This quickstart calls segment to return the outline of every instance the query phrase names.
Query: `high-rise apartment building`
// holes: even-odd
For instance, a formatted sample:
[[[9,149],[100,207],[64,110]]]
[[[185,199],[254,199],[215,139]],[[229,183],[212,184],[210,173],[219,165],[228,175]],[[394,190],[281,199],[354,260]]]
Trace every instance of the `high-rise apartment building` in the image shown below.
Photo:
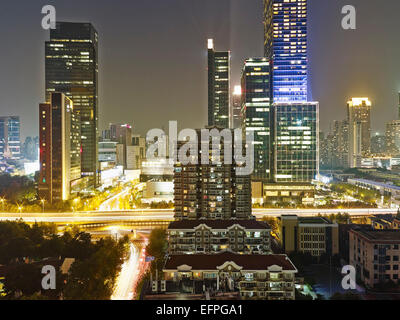
[[[386,152],[390,155],[392,156],[396,156],[400,154],[400,120],[394,120],[392,121],[387,123],[386,126]]]
[[[353,98],[347,102],[347,111],[348,117],[347,117],[349,128],[349,167],[353,168],[356,167],[360,167],[362,158],[370,154],[371,144],[371,106],[372,104],[368,98]]]
[[[39,109],[39,129],[40,153],[39,196],[50,202],[55,202],[69,200],[74,188],[79,186],[83,179],[81,177],[81,122],[79,114],[75,111],[72,100],[61,93],[52,93],[50,99],[51,103],[40,104]]]
[[[20,118],[17,116],[11,116],[9,117],[0,117],[0,159],[4,159],[19,160],[21,157],[20,126]]]
[[[198,219],[202,218],[211,219],[229,219],[233,218],[244,219],[250,219],[251,213],[251,189],[250,176],[237,175],[236,167],[238,165],[233,158],[234,154],[234,144],[229,143],[225,144],[222,138],[218,146],[214,141],[214,146],[219,148],[221,157],[219,163],[214,162],[212,152],[209,153],[209,164],[201,164],[205,163],[199,160],[197,164],[183,164],[178,161],[175,165],[174,174],[174,189],[175,218],[179,220],[184,219]],[[225,164],[229,161],[224,161],[225,148],[231,148],[231,164]],[[198,134],[198,147],[205,143],[212,143],[211,136],[209,142],[203,140],[201,136],[201,130],[197,130]],[[198,159],[201,159],[201,148],[198,148]],[[222,128],[213,127],[221,132]]]
[[[273,169],[273,178],[274,182],[287,183],[310,183],[316,178],[319,173],[319,104],[315,102],[307,103],[274,104],[273,109],[273,131],[274,141],[272,165]]]
[[[382,154],[386,153],[386,136],[378,133],[375,133],[371,138],[371,153],[376,155],[377,154]]]
[[[242,106],[244,118],[245,118],[243,123],[246,133],[254,133],[254,171],[252,176],[252,180],[266,181],[270,179],[271,171],[270,165],[271,155],[271,105],[272,103],[271,98],[272,94],[271,89],[271,71],[270,64],[267,58],[252,58],[245,61],[242,73]]]
[[[230,85],[230,62],[231,56],[229,51],[215,51],[213,39],[209,39],[208,42],[208,126],[218,126],[224,128],[230,128],[230,98],[231,94]]]
[[[72,100],[74,104],[74,110],[80,115],[81,119],[82,153],[81,164],[82,176],[89,176],[92,184],[96,184],[98,171],[98,145],[97,141],[98,133],[98,34],[94,27],[89,23],[80,23],[58,22],[55,29],[50,31],[50,41],[46,42],[45,56],[46,80],[46,100],[49,101],[52,92],[62,92]]]
[[[334,120],[332,125],[330,134],[326,137],[324,147],[327,150],[324,150],[326,158],[324,163],[326,168],[348,168],[348,157],[349,151],[348,144],[349,146],[348,125],[348,121],[346,120],[340,121]],[[320,150],[322,151],[322,147]]]
[[[235,86],[234,91],[232,97],[232,126],[233,129],[240,128],[244,127],[243,126],[244,117],[242,111],[242,91],[241,86]]]
[[[265,40],[264,45],[265,51],[265,55],[268,59],[273,60],[273,94],[274,102],[303,102],[307,101],[307,67],[308,63],[307,56],[307,0],[264,0],[264,16]]]

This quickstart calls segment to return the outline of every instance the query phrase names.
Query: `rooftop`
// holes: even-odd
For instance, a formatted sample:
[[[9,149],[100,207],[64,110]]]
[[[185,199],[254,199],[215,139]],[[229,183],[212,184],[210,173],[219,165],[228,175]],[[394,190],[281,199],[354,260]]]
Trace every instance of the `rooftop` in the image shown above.
[[[183,220],[171,222],[168,228],[170,230],[193,229],[200,225],[204,224],[213,229],[226,229],[234,225],[239,225],[247,229],[257,229],[255,230],[264,229],[270,229],[270,226],[265,222],[254,220],[212,220],[200,219],[198,220]]]
[[[208,254],[182,255],[169,255],[164,268],[166,270],[177,270],[178,266],[186,265],[190,266],[192,270],[215,270],[227,262],[233,262],[237,265],[243,268],[243,270],[266,270],[271,266],[276,265],[281,267],[285,270],[298,272],[296,268],[288,257],[284,254],[258,255],[246,255],[236,254],[229,252],[221,252],[223,253],[207,255]]]
[[[350,230],[353,232],[357,233],[367,239],[371,241],[393,241],[397,242],[400,241],[400,230]]]
[[[332,222],[326,218],[322,217],[300,217],[299,219],[299,223],[308,224],[332,224]]]

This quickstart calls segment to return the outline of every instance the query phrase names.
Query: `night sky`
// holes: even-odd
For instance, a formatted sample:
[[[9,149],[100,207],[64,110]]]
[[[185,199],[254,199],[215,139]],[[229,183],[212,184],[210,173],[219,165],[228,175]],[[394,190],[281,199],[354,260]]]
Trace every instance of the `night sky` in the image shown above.
[[[100,130],[105,128],[109,122],[127,122],[133,124],[137,133],[145,134],[149,128],[168,128],[168,120],[178,120],[180,128],[205,126],[207,119],[207,60],[206,38],[214,38],[217,50],[231,50],[233,61],[233,85],[238,84],[244,58],[263,56],[262,0],[66,0],[60,1],[15,0],[2,2],[0,13],[0,115],[20,115],[22,123],[22,136],[37,135],[38,104],[44,101],[44,43],[50,34],[41,28],[41,7],[49,3],[56,7],[58,21],[92,22],[100,35],[99,74]],[[368,96],[373,102],[373,130],[383,130],[385,122],[397,117],[397,93],[400,89],[400,43],[399,39],[400,23],[400,0],[309,0],[309,86],[314,100],[320,101],[321,128],[326,131],[331,120],[345,118],[347,98],[354,96]],[[346,31],[341,28],[341,7],[347,4],[355,5],[357,9],[357,31]]]

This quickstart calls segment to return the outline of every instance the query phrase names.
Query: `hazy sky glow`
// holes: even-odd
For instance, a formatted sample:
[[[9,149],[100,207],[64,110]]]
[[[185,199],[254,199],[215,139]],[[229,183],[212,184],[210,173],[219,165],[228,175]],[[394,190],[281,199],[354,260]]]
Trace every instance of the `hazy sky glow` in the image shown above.
[[[244,58],[262,56],[263,50],[262,0],[61,0],[57,1],[27,0],[2,1],[0,16],[0,58],[0,115],[20,114],[22,122],[22,135],[37,135],[38,104],[44,100],[44,41],[48,39],[48,33],[41,28],[41,9],[43,5],[52,4],[57,8],[57,19],[61,21],[92,22],[100,34],[99,72],[100,130],[110,122],[129,122],[134,124],[135,131],[144,134],[151,128],[167,126],[169,120],[178,120],[180,127],[200,127],[206,124],[207,109],[206,38],[214,37],[217,50],[231,49],[233,60],[233,85],[238,84]],[[398,92],[400,88],[400,43],[398,39],[400,28],[400,0],[309,0],[310,87],[314,100],[320,101],[321,129],[328,130],[330,120],[344,118],[347,99],[352,96],[368,96],[373,102],[373,128],[382,130],[385,122],[397,117]],[[351,3],[357,7],[357,31],[345,31],[341,29],[341,7]]]

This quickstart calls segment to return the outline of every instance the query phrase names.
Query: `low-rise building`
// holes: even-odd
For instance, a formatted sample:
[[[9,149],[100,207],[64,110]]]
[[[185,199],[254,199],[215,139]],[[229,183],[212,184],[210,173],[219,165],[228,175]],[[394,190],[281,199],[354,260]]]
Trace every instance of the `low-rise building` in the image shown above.
[[[165,202],[170,203],[168,202],[173,202],[174,198],[174,185],[172,181],[156,181],[150,180],[145,183],[146,186],[143,193],[142,202],[145,203],[152,203]]]
[[[246,255],[236,254],[229,252],[223,252],[221,253],[212,255],[199,254],[191,255],[189,260],[187,255],[170,255],[167,260],[164,267],[164,278],[166,282],[167,291],[172,292],[177,291],[190,294],[207,292],[240,292],[240,296],[244,299],[287,300],[295,300],[295,276],[297,269],[286,255]]]
[[[297,252],[308,253],[315,257],[319,257],[324,254],[332,256],[339,253],[338,234],[338,225],[323,217],[299,217],[296,215],[281,215],[281,245],[285,253]]]
[[[245,254],[266,254],[271,253],[271,244],[270,235],[271,229],[267,223],[254,220],[205,220],[187,220],[175,221],[170,224],[168,229],[169,241],[169,253],[176,253],[188,254],[201,253],[217,253],[225,250]]]
[[[400,271],[399,272],[400,259],[400,231],[396,230],[363,230],[351,229],[349,233],[350,242],[349,247],[350,264],[356,268],[356,272],[357,278],[361,280],[368,287],[372,288],[378,284],[384,283],[391,280],[398,283]]]

